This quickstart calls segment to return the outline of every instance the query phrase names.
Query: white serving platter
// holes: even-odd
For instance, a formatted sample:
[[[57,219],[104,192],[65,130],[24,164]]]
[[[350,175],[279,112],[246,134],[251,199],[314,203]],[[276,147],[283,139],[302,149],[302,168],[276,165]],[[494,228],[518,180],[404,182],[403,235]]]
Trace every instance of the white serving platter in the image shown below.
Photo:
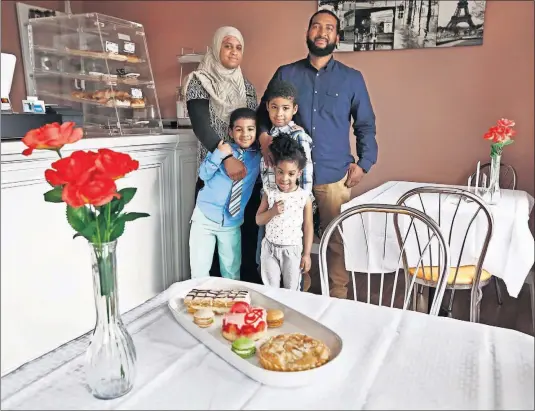
[[[257,356],[247,359],[243,359],[231,351],[231,343],[224,338],[221,333],[222,315],[216,315],[214,323],[210,328],[199,328],[193,321],[193,315],[188,313],[183,301],[190,289],[179,289],[169,297],[168,306],[178,323],[207,347],[227,362],[251,378],[266,385],[278,387],[299,387],[331,380],[342,372],[343,366],[338,358],[343,346],[341,338],[333,331],[311,318],[253,289],[240,285],[234,285],[223,279],[214,278],[206,284],[194,287],[195,289],[244,290],[249,291],[251,298],[252,305],[262,307],[266,309],[279,309],[283,311],[285,320],[283,326],[278,328],[268,328],[264,337],[256,342],[257,350],[269,338],[276,335],[290,333],[301,333],[322,341],[329,347],[331,354],[329,362],[315,369],[295,372],[281,372],[266,370],[260,366]]]

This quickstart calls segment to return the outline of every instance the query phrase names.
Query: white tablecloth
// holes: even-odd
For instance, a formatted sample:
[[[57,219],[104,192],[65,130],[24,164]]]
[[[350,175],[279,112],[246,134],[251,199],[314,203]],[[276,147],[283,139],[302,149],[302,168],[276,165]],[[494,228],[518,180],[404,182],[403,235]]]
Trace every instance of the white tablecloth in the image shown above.
[[[494,222],[494,229],[483,267],[493,275],[502,279],[506,285],[509,295],[517,297],[535,261],[534,240],[528,224],[529,217],[535,201],[528,193],[518,190],[502,190],[502,199],[498,204],[489,206]],[[375,213],[373,217],[363,220],[368,234],[369,255],[366,254],[362,221],[359,217],[350,217],[342,225],[345,242],[345,257],[346,269],[355,272],[391,272],[397,270],[399,253],[394,227],[391,219],[387,227],[386,256],[383,248],[384,244],[385,218]],[[395,204],[404,193],[417,187],[432,185],[442,186],[439,184],[390,181],[357,197],[340,207],[342,211],[357,205],[370,203]],[[456,267],[464,234],[460,227],[467,227],[475,212],[475,204],[462,201],[456,216],[450,248],[451,254],[451,265]],[[474,264],[479,256],[486,226],[485,219],[481,211],[470,231],[460,264]],[[442,196],[441,207],[441,227],[447,242],[451,223],[457,201],[451,197]],[[438,222],[438,195],[432,198],[427,194],[422,196],[427,213]],[[410,260],[417,262],[418,247],[410,243],[416,240],[412,232],[406,247]],[[420,200],[416,195],[407,205],[423,211]],[[438,255],[435,251],[433,263]],[[420,239],[429,239],[425,236]]]
[[[253,287],[325,324],[343,339],[344,348],[340,354],[344,356],[347,374],[338,376],[321,384],[295,389],[273,388],[257,383],[226,363],[184,330],[174,319],[167,306],[168,296],[199,286],[208,286],[213,279],[202,279],[176,283],[165,292],[127,314],[125,320],[137,348],[138,372],[134,389],[124,397],[108,401],[96,400],[86,389],[83,368],[83,354],[87,345],[88,335],[76,340],[4,377],[1,381],[2,409],[204,409],[505,409],[534,409],[534,338],[516,331],[372,305],[259,286]]]

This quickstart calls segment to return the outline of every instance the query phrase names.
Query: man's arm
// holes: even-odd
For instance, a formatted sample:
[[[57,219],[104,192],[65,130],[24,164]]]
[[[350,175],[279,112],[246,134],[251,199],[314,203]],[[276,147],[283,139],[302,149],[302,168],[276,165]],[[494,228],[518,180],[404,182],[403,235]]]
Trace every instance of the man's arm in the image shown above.
[[[354,134],[356,138],[357,153],[359,157],[357,165],[367,173],[377,161],[378,149],[376,138],[376,133],[375,116],[365,82],[361,73],[358,73],[358,77],[355,86],[355,93],[352,100],[351,113],[354,122],[353,124]]]

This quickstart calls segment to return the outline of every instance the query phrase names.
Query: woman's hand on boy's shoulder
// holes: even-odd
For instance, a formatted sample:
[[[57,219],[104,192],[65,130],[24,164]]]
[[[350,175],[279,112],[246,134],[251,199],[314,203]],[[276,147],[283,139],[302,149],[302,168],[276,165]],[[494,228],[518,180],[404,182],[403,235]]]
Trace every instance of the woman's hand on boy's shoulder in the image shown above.
[[[225,155],[233,155],[232,148],[228,143],[223,142],[223,140],[221,140],[218,145],[217,147],[220,152]]]

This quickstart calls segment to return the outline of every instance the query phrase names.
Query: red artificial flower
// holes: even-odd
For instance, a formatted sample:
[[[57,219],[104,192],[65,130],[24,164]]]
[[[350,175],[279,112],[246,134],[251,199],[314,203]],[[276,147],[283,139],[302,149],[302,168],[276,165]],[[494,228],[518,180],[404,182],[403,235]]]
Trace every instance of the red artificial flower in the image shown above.
[[[499,125],[497,126],[507,127],[511,127],[515,126],[515,122],[512,120],[507,119],[503,118],[499,120],[497,124]]]
[[[111,201],[114,197],[120,198],[114,180],[101,174],[97,170],[96,165],[96,161],[98,154],[94,152],[76,151],[69,156],[52,163],[52,169],[45,170],[45,179],[53,186],[63,186],[62,196],[62,200],[69,205],[76,208],[88,204],[96,206],[101,206]]]
[[[488,132],[484,134],[483,138],[489,140],[494,144],[499,143],[505,143],[512,139],[515,135],[516,131],[511,128],[515,125],[514,121],[503,118],[497,122],[496,126],[489,128]]]
[[[108,149],[98,149],[98,156],[95,161],[96,170],[103,176],[115,180],[123,177],[130,172],[137,170],[139,167],[139,163],[137,160],[133,160],[128,154],[118,152]]]
[[[74,122],[66,122],[61,125],[58,122],[54,123],[48,124],[38,129],[34,129],[29,131],[22,140],[22,141],[28,148],[22,152],[23,155],[28,156],[32,153],[34,149],[53,150],[59,150],[66,144],[71,144],[80,140],[83,136],[83,130],[80,128],[74,128],[75,124]]]
[[[68,184],[73,184],[80,185],[84,184],[88,181],[95,169],[95,162],[97,154],[93,152],[75,151],[68,157],[58,160],[51,164],[53,169],[47,169],[45,172],[45,179],[53,186],[58,186]]]
[[[82,185],[67,184],[63,189],[62,196],[62,200],[66,203],[75,208],[80,207],[86,204],[90,204],[94,206],[102,206],[110,202],[114,198],[120,198],[120,196],[117,192],[117,188],[115,182],[108,178],[99,178],[98,177],[88,181]]]

